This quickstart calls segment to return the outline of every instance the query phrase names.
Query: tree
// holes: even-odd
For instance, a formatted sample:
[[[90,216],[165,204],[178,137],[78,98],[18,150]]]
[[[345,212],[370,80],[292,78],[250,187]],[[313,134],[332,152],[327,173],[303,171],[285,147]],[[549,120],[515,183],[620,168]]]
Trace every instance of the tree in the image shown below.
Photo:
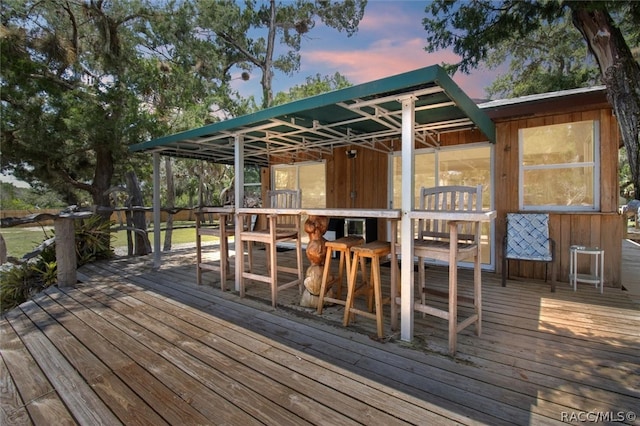
[[[116,167],[116,158],[121,157],[126,149],[120,142],[126,133],[134,134],[141,129],[137,126],[126,126],[124,122],[130,122],[130,103],[137,103],[120,79],[114,78],[105,85],[104,76],[119,76],[120,67],[125,65],[118,60],[127,57],[131,47],[118,33],[119,29],[144,13],[144,9],[116,11],[110,16],[101,8],[102,2],[83,4],[76,2],[16,2],[4,2],[2,13],[2,137],[3,143],[2,170],[12,170],[16,176],[36,186],[44,185],[64,195],[70,204],[78,203],[79,197],[71,188],[87,191],[96,205],[106,205],[106,198],[103,192],[108,188]]]
[[[552,0],[544,2],[532,0],[505,0],[498,3],[488,0],[478,0],[471,3],[436,0],[426,7],[427,16],[423,21],[427,34],[427,50],[432,52],[439,49],[453,47],[453,51],[462,59],[449,67],[452,72],[458,70],[467,73],[487,59],[490,52],[504,41],[514,37],[525,39],[532,33],[540,29],[545,22],[555,22],[563,19],[566,12],[571,14],[572,23],[582,36],[590,52],[596,58],[602,82],[606,85],[608,97],[618,121],[630,168],[635,198],[640,199],[640,65],[634,58],[621,29],[632,29],[628,36],[633,44],[638,45],[640,40],[638,29],[640,25],[640,2],[628,1],[579,1],[565,2]]]
[[[249,0],[242,6],[231,0],[214,2],[207,0],[201,0],[197,2],[200,18],[199,27],[211,31],[226,43],[235,60],[242,59],[241,68],[248,71],[255,67],[259,68],[262,74],[261,83],[263,91],[262,108],[267,108],[273,104],[272,82],[274,69],[290,75],[300,68],[300,50],[302,38],[314,28],[317,18],[327,26],[346,32],[349,37],[356,32],[363,15],[367,0],[348,0],[332,3],[327,0],[312,1],[304,0],[276,4],[275,0],[257,3]],[[279,55],[276,40],[279,35],[281,46],[287,50]],[[250,34],[259,34],[254,39]]]
[[[28,210],[35,211],[39,209],[44,209],[55,208],[62,209],[67,205],[55,195],[52,191],[37,191],[32,188],[22,188],[14,186],[12,183],[0,182],[0,204],[3,210]]]
[[[149,161],[137,161],[129,155],[127,148],[130,144],[243,112],[243,103],[233,101],[229,87],[229,56],[224,46],[201,38],[195,29],[197,17],[188,3],[168,2],[163,10],[156,1],[146,0],[111,2],[100,0],[52,0],[44,2],[35,0],[5,0],[2,5],[0,35],[1,85],[1,129],[2,145],[1,168],[37,187],[45,187],[64,195],[68,203],[75,204],[82,200],[81,192],[89,193],[92,205],[109,206],[108,190],[114,179],[123,183],[126,171],[133,169],[143,178],[149,174]]]
[[[287,92],[281,92],[277,93],[272,104],[277,105],[286,103],[335,90],[350,87],[352,84],[343,76],[337,71],[333,76],[321,76],[319,73],[312,77],[307,77],[305,83],[291,87]]]
[[[539,93],[592,86],[599,83],[599,72],[594,59],[588,55],[587,48],[580,34],[572,29],[571,16],[565,13],[565,18],[556,22],[543,22],[540,27],[523,38],[514,35],[498,44],[488,53],[486,64],[492,70],[508,62],[509,66],[508,72],[497,76],[490,86],[485,89],[491,99],[496,95],[503,97],[517,97]]]

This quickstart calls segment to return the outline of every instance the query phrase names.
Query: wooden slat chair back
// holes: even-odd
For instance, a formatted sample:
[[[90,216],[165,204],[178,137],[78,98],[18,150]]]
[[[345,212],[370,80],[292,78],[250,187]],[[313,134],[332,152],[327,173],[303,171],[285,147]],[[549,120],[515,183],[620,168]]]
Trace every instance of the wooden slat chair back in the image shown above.
[[[420,210],[443,211],[482,211],[482,190],[481,186],[476,187],[454,186],[442,186],[444,187],[421,188],[419,202]],[[449,228],[447,220],[420,220],[418,227],[418,238],[422,239],[449,240]],[[478,237],[479,224],[470,222],[465,222],[458,225],[458,241],[475,242]]]
[[[282,189],[280,190],[270,190],[266,193],[269,200],[269,206],[272,208],[301,208],[301,189],[295,190]],[[300,224],[295,223],[299,218],[295,216],[286,215],[288,216],[279,216],[276,220],[277,228],[282,230],[299,228]]]
[[[241,273],[240,288],[240,296],[244,298],[245,290],[245,283],[246,279],[268,283],[271,287],[272,306],[276,308],[278,291],[289,287],[298,286],[300,293],[302,289],[303,279],[301,235],[301,223],[299,214],[273,214],[268,216],[268,225],[266,230],[246,230],[240,233],[241,243],[247,242],[247,249],[249,264],[249,271],[245,271],[244,261]],[[301,190],[273,190],[268,192],[269,207],[274,208],[301,208]],[[296,268],[282,266],[277,264],[277,243],[293,240],[295,244],[297,264]],[[253,242],[263,243],[265,245],[267,262],[267,275],[262,275],[254,272],[253,261]],[[283,283],[278,283],[278,271],[296,275],[296,279]]]
[[[548,274],[548,264],[552,263],[552,270],[551,291],[555,292],[555,241],[550,238],[549,225],[549,215],[545,213],[507,213],[507,226],[503,248],[502,287],[506,286],[506,280],[509,274],[508,269],[509,264],[508,260],[519,260],[545,262],[546,273],[545,274],[545,281]]]
[[[464,186],[445,186],[429,188],[421,188],[419,204],[421,210],[452,212],[452,220],[419,220],[417,234],[414,243],[414,254],[418,259],[418,275],[421,288],[421,300],[414,302],[414,309],[425,314],[433,315],[448,320],[449,334],[449,353],[454,356],[456,349],[457,333],[468,326],[475,323],[477,336],[481,331],[481,310],[480,239],[480,222],[456,222],[453,213],[482,211],[482,185],[474,187]],[[449,292],[444,292],[428,289],[424,261],[428,258],[449,262]],[[457,261],[473,258],[474,266],[474,298],[457,297]],[[474,305],[474,314],[458,324],[457,317],[457,305],[460,300]],[[427,304],[427,294],[448,298],[449,302],[448,310],[439,309]]]

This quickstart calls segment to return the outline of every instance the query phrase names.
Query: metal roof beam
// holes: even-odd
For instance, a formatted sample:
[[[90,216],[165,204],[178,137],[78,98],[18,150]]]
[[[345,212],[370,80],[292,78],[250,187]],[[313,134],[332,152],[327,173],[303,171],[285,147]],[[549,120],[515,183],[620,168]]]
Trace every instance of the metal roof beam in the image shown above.
[[[355,109],[365,107],[363,106],[378,105],[384,103],[391,102],[395,101],[400,103],[402,98],[406,98],[407,96],[411,96],[418,97],[431,94],[443,92],[445,90],[439,86],[435,86],[429,88],[403,93],[367,100],[355,100],[354,104],[349,104],[349,108]]]

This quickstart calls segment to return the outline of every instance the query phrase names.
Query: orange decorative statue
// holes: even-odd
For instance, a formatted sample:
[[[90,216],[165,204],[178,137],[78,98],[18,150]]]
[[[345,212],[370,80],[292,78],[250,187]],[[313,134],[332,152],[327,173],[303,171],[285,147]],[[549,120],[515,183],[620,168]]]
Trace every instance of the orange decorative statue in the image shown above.
[[[324,235],[328,228],[329,219],[324,216],[309,216],[304,225],[304,228],[309,237],[309,242],[307,246],[306,253],[307,257],[312,264],[307,270],[304,282],[304,288],[300,303],[302,307],[317,308],[318,296],[320,291],[324,264],[326,252]]]

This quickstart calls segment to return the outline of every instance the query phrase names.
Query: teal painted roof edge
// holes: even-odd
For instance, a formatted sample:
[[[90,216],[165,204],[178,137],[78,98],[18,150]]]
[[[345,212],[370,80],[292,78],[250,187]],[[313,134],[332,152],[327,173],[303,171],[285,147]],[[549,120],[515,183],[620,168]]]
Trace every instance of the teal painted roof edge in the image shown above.
[[[233,133],[234,129],[282,116],[351,100],[396,91],[430,83],[439,84],[451,98],[470,119],[479,127],[491,142],[495,144],[495,126],[491,120],[455,83],[439,65],[433,65],[400,74],[298,100],[272,107],[249,114],[214,123],[197,128],[157,138],[129,146],[131,152],[143,151],[186,139],[190,139],[225,131]]]
[[[466,94],[449,76],[444,69],[438,66],[438,75],[436,79],[436,83],[445,90],[451,99],[455,101],[457,106],[472,120],[489,140],[490,142],[495,144],[496,138],[495,124],[484,111],[480,109],[476,103],[470,98]]]

